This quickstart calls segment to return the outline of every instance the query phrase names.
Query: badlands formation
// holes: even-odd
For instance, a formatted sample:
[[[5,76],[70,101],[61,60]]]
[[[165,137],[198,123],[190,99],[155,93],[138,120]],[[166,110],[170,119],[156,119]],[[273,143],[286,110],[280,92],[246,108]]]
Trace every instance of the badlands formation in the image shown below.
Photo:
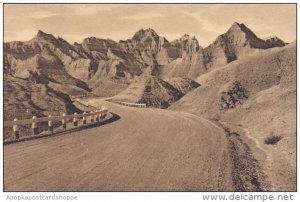
[[[257,190],[296,191],[296,41],[288,44],[277,37],[270,38],[265,40],[258,37],[245,24],[235,23],[225,33],[220,35],[208,47],[201,47],[196,38],[186,34],[174,41],[169,41],[164,37],[159,35],[152,29],[142,29],[136,32],[131,39],[117,42],[112,40],[93,37],[86,38],[80,43],[71,44],[61,38],[39,31],[31,40],[23,42],[17,41],[4,43],[4,120],[23,119],[30,118],[34,115],[41,117],[51,114],[56,115],[65,112],[69,114],[82,111],[72,99],[77,96],[110,98],[112,102],[116,101],[138,103],[144,103],[151,108],[162,108],[169,113],[174,111],[204,118],[223,128],[232,161],[232,177],[236,190]],[[10,129],[6,129],[4,139],[10,138]],[[30,128],[24,128],[24,135]],[[258,174],[253,171],[262,170]]]

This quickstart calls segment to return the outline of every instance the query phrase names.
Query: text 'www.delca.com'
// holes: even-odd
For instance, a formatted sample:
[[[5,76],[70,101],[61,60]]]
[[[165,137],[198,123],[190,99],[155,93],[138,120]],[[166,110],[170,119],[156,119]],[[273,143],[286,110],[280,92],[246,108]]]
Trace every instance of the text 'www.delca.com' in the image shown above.
[[[204,194],[202,195],[202,199],[206,201],[224,201],[228,200],[229,201],[263,201],[261,202],[268,201],[293,201],[293,194],[262,194],[254,193],[256,194],[240,193],[233,193],[231,194]]]

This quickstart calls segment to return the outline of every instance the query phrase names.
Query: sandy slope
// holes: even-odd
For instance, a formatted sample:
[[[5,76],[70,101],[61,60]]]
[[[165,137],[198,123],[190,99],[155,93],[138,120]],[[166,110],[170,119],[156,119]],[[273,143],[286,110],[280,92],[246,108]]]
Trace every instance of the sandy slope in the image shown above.
[[[146,109],[128,108],[110,103],[105,103],[106,107],[120,116],[119,120],[102,126],[70,134],[8,145],[4,147],[4,191],[155,191],[201,191],[234,190],[231,178],[231,169],[227,148],[226,140],[222,129],[205,120],[191,114],[155,109]],[[94,105],[101,104],[101,102],[89,101]]]
[[[264,165],[264,169],[272,182],[272,189],[276,191],[296,191],[296,43],[292,43],[287,46],[268,50],[258,55],[253,55],[248,57],[231,63],[221,68],[210,72],[199,77],[196,81],[200,83],[200,87],[185,96],[171,107],[176,110],[188,112],[204,117],[229,123],[232,125],[242,127],[257,144],[252,150],[259,148],[261,152],[256,152],[256,158],[261,158],[260,161]],[[248,97],[240,100],[241,104],[229,109],[222,109],[220,103],[223,92],[227,92],[235,81],[239,81],[244,88],[249,92]],[[265,144],[264,140],[272,135],[280,135],[282,138],[279,142],[273,145]],[[262,158],[262,153],[267,154]]]

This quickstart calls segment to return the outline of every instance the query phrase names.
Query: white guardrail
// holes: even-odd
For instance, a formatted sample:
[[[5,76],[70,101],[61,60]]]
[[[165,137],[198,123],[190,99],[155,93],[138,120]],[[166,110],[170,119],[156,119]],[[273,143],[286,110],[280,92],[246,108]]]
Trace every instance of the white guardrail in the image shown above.
[[[82,117],[83,123],[83,125],[87,124],[87,117],[90,117],[90,122],[94,124],[94,119],[97,123],[98,122],[103,119],[107,116],[108,111],[105,107],[101,107],[101,109],[99,110],[92,111],[88,112],[84,112],[81,114],[74,113],[73,115],[67,115],[64,113],[60,116],[54,116],[50,115],[47,117],[36,118],[36,116],[34,116],[30,119],[19,120],[16,118],[12,121],[4,121],[4,127],[8,127],[12,126],[13,128],[13,132],[14,138],[12,139],[19,139],[19,126],[31,124],[33,130],[33,134],[36,135],[38,132],[37,128],[38,124],[36,123],[44,122],[48,122],[48,129],[49,131],[53,131],[53,125],[52,121],[61,121],[64,129],[66,129],[66,126],[67,120],[73,119],[73,124],[75,127],[78,126],[78,119]]]
[[[116,101],[112,101],[118,104],[131,107],[146,108],[147,107],[146,104],[138,103],[132,103],[124,102]]]

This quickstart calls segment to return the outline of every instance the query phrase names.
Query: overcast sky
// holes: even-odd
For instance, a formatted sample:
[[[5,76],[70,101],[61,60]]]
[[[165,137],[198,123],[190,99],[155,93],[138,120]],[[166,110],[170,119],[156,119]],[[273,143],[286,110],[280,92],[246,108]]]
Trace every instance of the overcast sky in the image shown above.
[[[80,42],[86,37],[91,36],[102,38],[109,38],[117,41],[119,40],[131,38],[135,32],[142,28],[153,28],[159,35],[164,36],[170,41],[179,38],[185,33],[196,36],[201,46],[206,46],[212,42],[217,36],[223,33],[235,22],[243,23],[256,33],[259,37],[264,38],[276,35],[287,42],[295,41],[296,37],[296,5],[280,4],[275,5],[257,4],[242,4],[238,5],[222,4],[201,4],[193,5],[189,4],[179,5],[162,4],[158,5],[117,5],[105,4],[70,5],[45,4],[13,5],[4,4],[4,41],[22,41],[31,39],[40,30],[63,38],[71,43]]]

